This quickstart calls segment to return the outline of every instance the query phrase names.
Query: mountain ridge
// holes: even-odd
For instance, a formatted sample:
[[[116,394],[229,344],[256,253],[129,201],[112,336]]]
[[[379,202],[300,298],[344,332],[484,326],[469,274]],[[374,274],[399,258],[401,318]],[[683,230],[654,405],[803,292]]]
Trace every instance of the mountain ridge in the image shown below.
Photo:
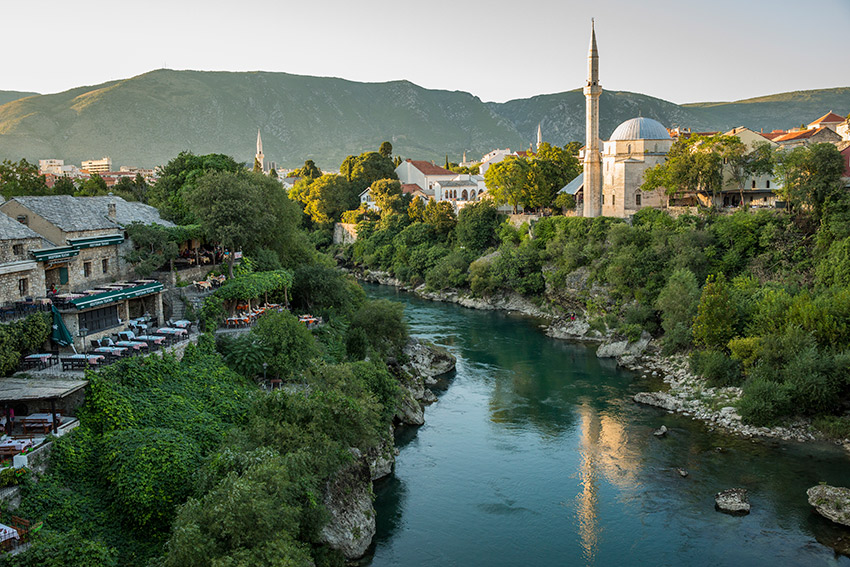
[[[419,159],[460,161],[463,152],[474,159],[495,148],[526,149],[536,138],[537,123],[542,123],[544,140],[560,145],[584,138],[584,98],[580,89],[497,103],[484,101],[468,92],[424,88],[404,79],[375,83],[363,83],[346,79],[269,72],[179,71],[160,69],[132,77],[51,94],[26,96],[0,104],[0,159],[60,158],[72,163],[109,155],[115,165],[155,166],[163,164],[183,150],[226,153],[241,161],[252,162],[257,128],[261,130],[266,158],[284,167],[298,167],[308,158],[327,170],[335,170],[346,155],[377,149],[382,141],[391,140],[396,155]],[[742,125],[755,129],[789,128],[813,120],[830,110],[845,115],[850,111],[850,87],[784,93],[734,102],[677,104],[645,95],[623,91],[604,91],[600,103],[600,132],[605,139],[620,122],[636,116],[652,117],[669,127],[680,126],[700,131],[723,130]]]

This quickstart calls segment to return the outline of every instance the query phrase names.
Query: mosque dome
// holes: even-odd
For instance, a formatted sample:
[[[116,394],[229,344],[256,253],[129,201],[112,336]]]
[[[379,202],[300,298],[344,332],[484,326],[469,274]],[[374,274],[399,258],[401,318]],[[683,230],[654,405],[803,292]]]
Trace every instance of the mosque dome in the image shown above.
[[[610,141],[639,140],[667,140],[671,139],[667,129],[659,122],[650,118],[640,117],[630,119],[622,123],[615,129],[610,138]]]

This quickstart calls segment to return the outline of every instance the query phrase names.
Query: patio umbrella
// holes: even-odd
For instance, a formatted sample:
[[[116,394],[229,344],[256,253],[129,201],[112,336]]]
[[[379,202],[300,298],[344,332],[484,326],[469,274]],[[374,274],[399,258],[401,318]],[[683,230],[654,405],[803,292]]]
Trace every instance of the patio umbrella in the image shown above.
[[[53,318],[51,340],[61,346],[67,346],[73,344],[73,339],[56,307],[51,307]]]

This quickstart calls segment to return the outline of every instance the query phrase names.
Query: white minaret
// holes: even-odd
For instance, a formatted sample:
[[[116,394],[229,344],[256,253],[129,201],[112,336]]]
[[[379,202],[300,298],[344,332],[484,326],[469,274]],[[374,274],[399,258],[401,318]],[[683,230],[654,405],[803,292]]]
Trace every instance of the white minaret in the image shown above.
[[[536,149],[539,150],[543,142],[542,134],[542,130],[541,123],[538,123],[537,136],[537,142]]]
[[[261,169],[265,170],[264,169],[264,158],[262,142],[260,131],[258,128],[257,145],[255,159],[259,162]]]
[[[599,59],[596,41],[594,23],[592,19],[592,28],[590,45],[588,57],[588,76],[584,92],[586,99],[586,139],[584,159],[584,203],[583,216],[588,217],[602,216],[602,165],[599,147],[599,99],[603,89],[599,84]]]

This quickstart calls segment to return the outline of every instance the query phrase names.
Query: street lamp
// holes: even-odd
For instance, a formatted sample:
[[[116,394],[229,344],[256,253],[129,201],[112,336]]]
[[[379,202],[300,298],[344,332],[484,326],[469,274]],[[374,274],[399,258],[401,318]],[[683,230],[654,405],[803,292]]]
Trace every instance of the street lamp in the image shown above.
[[[88,329],[84,327],[83,327],[79,329],[79,334],[83,346],[83,350],[84,354],[87,352],[86,341],[85,343],[85,338],[88,334]]]

